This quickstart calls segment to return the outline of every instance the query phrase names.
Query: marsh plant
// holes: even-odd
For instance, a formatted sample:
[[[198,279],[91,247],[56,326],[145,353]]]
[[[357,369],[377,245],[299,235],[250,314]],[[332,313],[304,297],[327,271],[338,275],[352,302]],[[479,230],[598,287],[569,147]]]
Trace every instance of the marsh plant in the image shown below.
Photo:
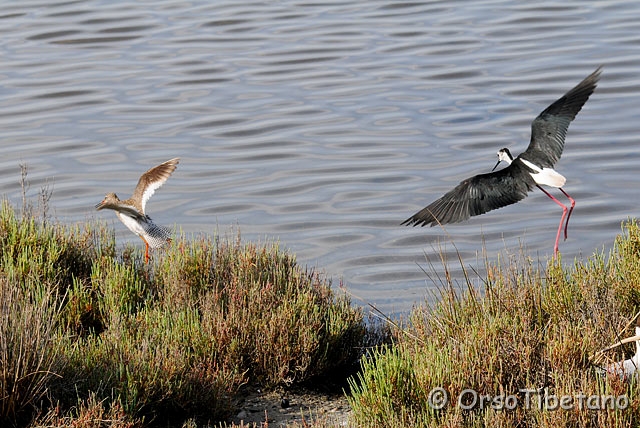
[[[328,378],[358,361],[366,331],[362,310],[352,306],[347,296],[331,289],[330,282],[319,273],[302,268],[293,256],[274,243],[258,244],[242,242],[239,237],[225,238],[204,236],[191,239],[178,236],[167,250],[155,253],[151,265],[145,265],[140,250],[132,247],[117,248],[113,231],[101,223],[69,227],[40,219],[29,212],[21,216],[5,201],[0,210],[0,417],[2,425],[29,426],[143,426],[224,421],[230,414],[232,402],[242,385],[249,383],[266,388],[301,384],[315,378]]]
[[[444,426],[479,427],[623,427],[638,426],[640,419],[640,402],[637,379],[602,374],[601,365],[628,358],[635,353],[635,345],[631,344],[618,353],[609,353],[609,361],[595,362],[592,356],[608,345],[631,333],[640,309],[640,227],[633,221],[626,224],[608,257],[598,254],[565,268],[559,258],[549,261],[544,268],[523,253],[514,255],[505,263],[486,264],[486,276],[480,289],[468,282],[462,289],[446,279],[441,285],[437,303],[414,308],[404,334],[398,335],[394,345],[363,359],[361,372],[351,380],[352,394],[349,399],[354,411],[354,425],[367,427]]]

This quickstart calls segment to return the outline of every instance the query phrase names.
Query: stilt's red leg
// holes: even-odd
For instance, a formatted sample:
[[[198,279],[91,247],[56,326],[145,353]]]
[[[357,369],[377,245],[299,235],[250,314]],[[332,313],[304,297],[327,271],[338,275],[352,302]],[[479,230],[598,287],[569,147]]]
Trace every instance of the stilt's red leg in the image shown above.
[[[536,185],[542,191],[550,198],[560,206],[563,208],[563,212],[558,229],[555,242],[554,249],[554,255],[557,255],[558,251],[559,238],[562,230],[562,227],[565,222],[565,217],[567,216],[568,208],[557,199],[541,187],[542,186]],[[562,192],[567,194],[564,191]]]
[[[568,198],[571,203],[571,206],[568,213],[565,225],[564,238],[566,241],[567,237],[567,232],[569,220],[572,212],[575,206],[575,200],[561,188],[558,189]]]

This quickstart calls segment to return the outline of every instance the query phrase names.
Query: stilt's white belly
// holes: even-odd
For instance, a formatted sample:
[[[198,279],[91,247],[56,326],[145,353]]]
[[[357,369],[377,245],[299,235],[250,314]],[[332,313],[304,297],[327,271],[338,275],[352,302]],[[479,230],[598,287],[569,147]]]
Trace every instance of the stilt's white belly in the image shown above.
[[[562,187],[566,182],[566,178],[551,168],[540,168],[532,163],[526,160],[521,158],[521,161],[528,167],[537,172],[533,173],[530,173],[532,177],[537,184],[540,184],[558,188]]]

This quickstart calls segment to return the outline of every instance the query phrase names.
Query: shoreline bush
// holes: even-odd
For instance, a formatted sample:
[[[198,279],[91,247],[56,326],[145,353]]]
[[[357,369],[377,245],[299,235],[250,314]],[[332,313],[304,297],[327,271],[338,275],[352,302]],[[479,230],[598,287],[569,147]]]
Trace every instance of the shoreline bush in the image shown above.
[[[20,218],[6,201],[0,209],[0,273],[2,378],[0,382],[0,421],[17,426],[76,423],[92,415],[112,415],[115,426],[181,425],[187,420],[207,424],[223,421],[230,415],[232,401],[241,386],[248,383],[268,388],[301,384],[315,378],[328,378],[358,363],[367,330],[361,309],[351,306],[348,296],[336,294],[323,276],[298,266],[295,257],[273,244],[242,243],[239,239],[203,238],[192,240],[179,237],[165,250],[155,252],[152,264],[144,265],[140,253],[129,248],[118,254],[113,233],[101,224],[73,228],[46,222],[29,215]],[[15,372],[15,380],[6,374]]]
[[[637,378],[623,379],[616,375],[602,376],[600,368],[589,357],[622,337],[633,335],[628,326],[636,320],[640,307],[640,228],[634,220],[625,224],[623,234],[616,239],[614,248],[608,258],[597,253],[586,261],[576,261],[573,266],[564,267],[559,259],[549,260],[545,271],[524,254],[505,265],[486,263],[487,276],[481,290],[477,290],[469,283],[461,292],[450,282],[440,289],[440,299],[437,303],[414,308],[405,331],[391,348],[363,359],[361,372],[351,382],[349,401],[353,409],[356,426],[366,427],[445,426],[476,427],[618,427],[637,426],[640,420],[640,401]],[[610,352],[609,362],[620,361],[633,355],[636,346],[627,345],[626,354]],[[590,404],[601,405],[598,409],[589,408],[587,397],[595,397]],[[566,396],[571,400],[561,407],[559,399]],[[447,398],[446,404],[437,400]]]

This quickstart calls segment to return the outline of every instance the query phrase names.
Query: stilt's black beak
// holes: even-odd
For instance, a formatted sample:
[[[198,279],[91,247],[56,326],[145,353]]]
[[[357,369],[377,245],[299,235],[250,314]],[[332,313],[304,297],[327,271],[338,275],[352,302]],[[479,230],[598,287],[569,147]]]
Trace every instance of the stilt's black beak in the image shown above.
[[[498,161],[492,170],[492,172],[494,171],[501,162],[501,160],[498,160]]]

